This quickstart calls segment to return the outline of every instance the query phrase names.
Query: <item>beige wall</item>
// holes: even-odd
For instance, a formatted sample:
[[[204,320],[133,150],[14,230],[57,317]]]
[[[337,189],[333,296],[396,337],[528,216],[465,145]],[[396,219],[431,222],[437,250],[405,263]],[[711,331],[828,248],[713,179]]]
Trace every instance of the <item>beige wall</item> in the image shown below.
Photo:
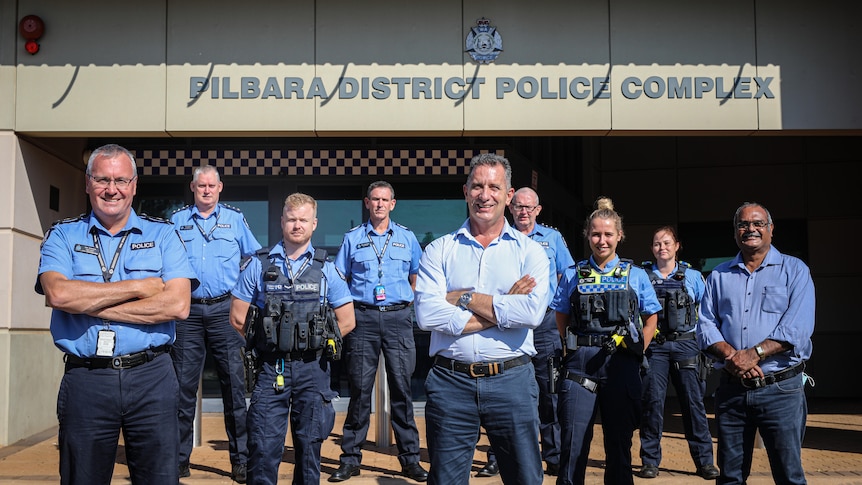
[[[62,372],[62,355],[54,346],[49,331],[50,309],[45,306],[44,298],[33,292],[39,261],[39,248],[43,233],[54,221],[81,213],[85,208],[83,164],[76,167],[60,160],[7,132],[0,132],[0,173],[6,174],[0,180],[0,267],[9,269],[0,273],[0,382],[0,445],[8,444],[56,425],[56,394]],[[49,209],[49,188],[52,184],[60,190],[60,211]]]
[[[850,24],[862,6],[836,0],[814,5],[801,0],[760,2],[736,0],[715,4],[668,0],[659,3],[625,0],[599,2],[550,0],[526,3],[515,0],[479,3],[450,0],[420,3],[381,0],[361,3],[346,1],[256,2],[253,8],[225,0],[209,2],[96,2],[83,7],[60,0],[18,2],[24,10],[42,15],[47,25],[41,52],[34,56],[22,54],[23,39],[17,35],[15,93],[5,74],[0,85],[15,101],[14,130],[27,134],[174,135],[419,135],[569,134],[714,132],[741,133],[799,130],[861,130],[862,125],[860,81],[852,46],[862,45],[862,33]],[[340,76],[355,78],[484,78],[486,83],[473,90],[479,97],[413,99],[411,83],[403,100],[393,92],[385,99],[335,96]],[[700,98],[680,99],[667,96],[627,98],[622,89],[647,91],[625,81],[630,77],[669,84],[669,78],[722,80],[724,91],[732,91],[733,77],[749,77],[747,97],[716,97],[717,85]],[[494,64],[477,65],[465,51],[465,36],[479,17],[488,17],[503,37],[503,52]],[[262,86],[272,77],[283,90],[284,77],[295,77],[303,83],[303,99],[241,98],[243,77],[259,80]],[[569,82],[580,75],[587,79],[610,77],[610,98],[563,99],[558,80]],[[498,82],[506,77],[520,83],[526,94],[498,92]],[[756,77],[775,79],[768,85],[775,98],[756,98]],[[210,79],[209,90],[192,99],[190,79]],[[548,78],[545,97],[529,78]],[[114,21],[134,11],[134,27]],[[226,78],[239,99],[224,99]],[[315,78],[325,96],[309,97]],[[0,122],[10,123],[10,113],[0,108]],[[216,80],[222,95],[212,98]]]

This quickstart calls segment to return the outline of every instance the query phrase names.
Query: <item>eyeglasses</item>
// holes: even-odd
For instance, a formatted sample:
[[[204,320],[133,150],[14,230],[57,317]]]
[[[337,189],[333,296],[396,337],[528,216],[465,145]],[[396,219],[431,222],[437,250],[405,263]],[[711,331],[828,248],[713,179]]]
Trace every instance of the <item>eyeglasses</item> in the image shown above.
[[[108,177],[94,177],[88,174],[87,175],[95,186],[99,188],[105,188],[109,187],[112,181],[116,188],[121,189],[125,189],[138,177],[126,178],[118,178],[112,179]]]
[[[736,228],[742,230],[748,229],[752,225],[757,229],[761,229],[766,227],[771,224],[767,221],[758,220],[754,221],[740,221],[735,224]]]
[[[537,208],[538,206],[515,205],[514,205],[513,204],[512,208],[515,213],[522,212],[520,211],[525,211],[529,214],[533,213]]]

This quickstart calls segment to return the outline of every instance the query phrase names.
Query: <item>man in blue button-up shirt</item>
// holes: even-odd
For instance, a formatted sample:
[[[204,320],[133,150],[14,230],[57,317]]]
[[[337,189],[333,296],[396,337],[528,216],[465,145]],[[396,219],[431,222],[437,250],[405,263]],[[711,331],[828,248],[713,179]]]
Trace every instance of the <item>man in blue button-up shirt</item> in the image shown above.
[[[340,482],[359,474],[362,446],[366,438],[369,425],[372,393],[381,350],[384,356],[391,402],[391,419],[403,474],[416,481],[425,481],[428,473],[419,465],[420,443],[413,411],[411,379],[416,363],[416,355],[410,306],[414,298],[413,290],[422,249],[413,232],[391,220],[390,215],[396,204],[394,189],[388,182],[378,181],[369,185],[364,203],[370,215],[369,220],[346,233],[334,264],[349,282],[356,314],[356,329],[345,341],[350,399],[347,416],[344,423],[340,468],[329,478],[330,482]]]
[[[550,300],[550,272],[548,258],[542,246],[508,224],[504,213],[513,196],[510,161],[496,154],[483,154],[473,158],[464,191],[469,217],[458,230],[435,240],[427,246],[421,260],[416,287],[416,314],[419,327],[431,332],[430,353],[435,360],[426,380],[426,427],[431,465],[429,483],[443,485],[468,484],[474,451],[480,428],[484,427],[498,459],[503,482],[534,485],[543,481],[542,463],[536,434],[538,427],[538,390],[531,358],[536,353],[531,332],[542,322]]]
[[[192,294],[189,318],[178,324],[176,340],[171,353],[180,387],[179,412],[180,445],[179,456],[179,477],[190,477],[189,462],[193,444],[193,428],[199,381],[204,365],[207,349],[211,351],[220,383],[229,453],[232,466],[231,478],[239,483],[245,483],[247,456],[245,383],[241,349],[245,341],[230,325],[230,292],[239,277],[240,258],[254,254],[260,247],[240,210],[218,202],[224,185],[215,166],[205,165],[194,170],[190,188],[194,196],[194,204],[177,210],[170,217],[185,244],[190,262],[201,284]]]
[[[58,396],[59,442],[61,484],[110,483],[121,429],[132,483],[177,483],[177,380],[167,351],[174,340],[175,322],[188,316],[191,288],[198,283],[188,263],[183,244],[169,221],[137,215],[131,206],[136,190],[136,167],[132,154],[118,145],[106,145],[91,152],[86,171],[86,186],[93,212],[56,223],[46,234],[42,244],[36,291],[45,295],[47,304],[53,308],[50,328],[56,346],[65,352],[66,365]]]
[[[774,225],[769,211],[758,203],[745,203],[736,212],[734,218],[735,239],[741,252],[732,260],[717,266],[707,279],[697,331],[700,347],[718,359],[717,366],[723,370],[715,404],[718,424],[718,460],[721,473],[717,483],[744,484],[749,474],[755,431],[759,430],[768,453],[775,483],[806,484],[801,458],[801,447],[807,415],[807,407],[804,391],[804,362],[810,358],[815,315],[815,291],[808,267],[799,259],[781,253],[771,244]]]

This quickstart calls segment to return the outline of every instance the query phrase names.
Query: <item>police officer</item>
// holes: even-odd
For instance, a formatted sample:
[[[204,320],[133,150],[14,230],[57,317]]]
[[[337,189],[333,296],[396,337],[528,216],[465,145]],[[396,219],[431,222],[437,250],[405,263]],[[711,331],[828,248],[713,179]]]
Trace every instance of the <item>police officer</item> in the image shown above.
[[[369,185],[364,203],[370,214],[369,220],[346,233],[334,265],[348,279],[356,313],[356,330],[345,340],[350,397],[348,412],[343,428],[342,452],[339,467],[329,478],[330,483],[344,481],[360,473],[361,448],[367,436],[375,375],[381,350],[384,356],[390,394],[391,420],[398,449],[398,457],[404,475],[416,481],[425,482],[429,474],[419,464],[420,454],[419,437],[414,418],[411,385],[416,355],[410,306],[414,298],[414,288],[422,249],[413,232],[389,218],[396,204],[393,186],[384,181],[378,181]]]
[[[705,364],[696,341],[697,306],[704,293],[704,283],[702,275],[687,263],[676,260],[680,244],[674,227],[664,225],[654,232],[652,246],[655,264],[645,261],[644,266],[663,308],[658,317],[658,331],[645,353],[650,368],[644,378],[643,418],[640,430],[642,467],[637,476],[644,478],[656,478],[661,460],[661,440],[668,376],[673,381],[682,414],[684,431],[698,476],[711,481],[720,475],[713,463],[712,441],[703,400],[706,385],[705,376],[701,371]]]
[[[65,353],[65,369],[58,397],[60,472],[62,484],[110,484],[121,428],[132,483],[177,483],[177,381],[168,352],[174,339],[175,321],[188,317],[192,285],[198,285],[179,237],[169,221],[137,215],[131,206],[136,190],[136,166],[131,152],[117,145],[105,145],[91,152],[86,169],[86,189],[92,208],[90,214],[58,222],[47,232],[42,244],[36,291],[46,296],[46,303],[53,308],[50,328],[56,346]]]
[[[542,457],[546,464],[546,473],[553,476],[558,475],[560,447],[560,429],[557,417],[557,393],[549,393],[549,358],[561,358],[562,344],[556,324],[555,313],[549,308],[546,312],[541,325],[533,331],[534,344],[537,353],[532,359],[539,388],[539,410]],[[549,279],[550,295],[555,293],[559,279],[567,268],[575,263],[560,232],[553,228],[537,223],[536,220],[542,210],[537,192],[528,187],[523,187],[516,191],[509,206],[515,228],[543,246],[546,252],[552,268],[556,274]],[[500,471],[492,449],[488,453],[488,464],[476,474],[481,477],[494,476]]]
[[[293,484],[319,484],[322,443],[334,426],[335,413],[331,401],[337,394],[330,389],[329,357],[326,352],[329,328],[320,326],[323,322],[335,323],[325,316],[332,307],[341,333],[346,335],[355,325],[351,295],[346,283],[331,263],[325,262],[325,251],[315,250],[311,243],[312,234],[317,226],[317,203],[311,196],[295,192],[286,198],[281,219],[283,240],[271,249],[259,251],[247,261],[232,292],[231,305],[231,324],[241,332],[245,330],[247,314],[251,305],[261,310],[262,317],[247,324],[254,325],[255,335],[248,344],[257,354],[257,381],[252,393],[247,422],[249,451],[248,484],[276,484],[289,420],[296,463]]]
[[[557,485],[584,484],[593,426],[597,409],[601,411],[606,457],[604,484],[633,484],[631,465],[631,441],[641,415],[641,383],[640,368],[644,346],[648,346],[656,328],[657,314],[661,307],[646,273],[629,260],[620,259],[615,250],[624,237],[621,217],[615,212],[610,198],[597,199],[596,210],[587,218],[584,233],[592,252],[590,259],[579,262],[565,271],[551,306],[555,310],[558,328],[565,339],[566,354],[559,384],[559,417],[562,433],[562,447]],[[644,319],[643,332],[639,324],[639,318]]]
[[[261,247],[255,238],[240,210],[220,203],[218,198],[224,186],[215,167],[205,165],[194,170],[190,188],[194,196],[194,204],[174,211],[171,218],[185,244],[189,260],[201,284],[192,294],[190,317],[178,325],[176,339],[171,353],[180,387],[179,418],[180,439],[179,474],[180,478],[190,476],[189,461],[193,444],[193,426],[199,382],[208,348],[214,359],[221,389],[225,423],[232,467],[231,478],[238,483],[245,483],[248,454],[246,432],[246,410],[244,372],[241,351],[245,341],[230,325],[230,291],[239,276],[240,257],[253,254]]]

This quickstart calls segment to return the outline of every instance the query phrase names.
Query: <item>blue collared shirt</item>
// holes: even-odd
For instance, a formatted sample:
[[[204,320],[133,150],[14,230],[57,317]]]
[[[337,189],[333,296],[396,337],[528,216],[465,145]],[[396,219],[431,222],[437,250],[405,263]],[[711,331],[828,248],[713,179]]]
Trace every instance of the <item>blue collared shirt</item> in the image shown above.
[[[201,284],[191,295],[195,298],[210,298],[223,295],[232,289],[238,279],[240,259],[257,251],[261,246],[254,236],[240,210],[220,203],[207,218],[203,218],[195,205],[185,207],[174,212],[170,218],[185,244],[190,263]]]
[[[698,271],[691,268],[686,268],[684,275],[685,279],[684,281],[687,292],[694,300],[695,304],[699,302],[703,296],[705,285],[702,274]],[[672,272],[665,278],[657,266],[653,266],[652,272],[661,279],[667,280],[672,279],[679,269],[679,262],[674,267]]]
[[[38,275],[50,271],[58,272],[68,279],[100,283],[104,281],[94,241],[93,228],[98,236],[104,261],[109,266],[123,236],[129,234],[119,255],[115,270],[109,281],[113,282],[159,276],[165,282],[175,278],[189,278],[194,288],[198,283],[188,261],[182,242],[170,222],[140,217],[132,210],[125,227],[115,235],[111,235],[92,214],[59,222],[47,232],[42,244]],[[83,314],[72,314],[56,309],[52,312],[50,328],[56,346],[65,352],[81,357],[95,357],[98,332],[105,328],[117,333],[113,356],[126,355],[173,342],[175,337],[175,321],[153,324],[135,324],[120,322],[108,322]],[[37,275],[36,293],[44,294]]]
[[[815,291],[808,267],[798,258],[781,254],[773,245],[769,250],[760,266],[753,272],[748,272],[740,253],[731,261],[720,264],[708,275],[704,297],[701,301],[699,323],[697,330],[698,339],[701,349],[706,349],[715,343],[724,341],[737,350],[747,349],[757,345],[766,339],[789,343],[793,347],[788,351],[770,356],[759,364],[763,373],[773,373],[809,359],[812,351],[811,336],[814,330],[815,314]],[[724,363],[720,362],[716,365],[721,368]]]
[[[417,274],[422,250],[414,233],[405,227],[390,220],[388,230],[382,234],[376,234],[369,220],[346,233],[334,262],[339,271],[348,279],[353,299],[368,305],[392,305],[412,302],[414,298],[413,290],[408,279],[409,275]],[[375,300],[374,289],[378,284],[382,284],[385,290],[385,300]]]
[[[539,284],[528,295],[507,295],[516,280],[527,274],[540,281],[550,278],[548,258],[540,245],[506,223],[500,236],[485,248],[470,234],[468,219],[458,230],[435,240],[427,246],[420,262],[416,288],[416,316],[418,325],[422,330],[432,331],[429,354],[470,362],[509,359],[523,355],[535,355],[532,332],[541,322],[550,299],[549,286]],[[498,325],[475,333],[461,334],[473,313],[445,301],[447,292],[461,289],[492,295],[494,310]]]
[[[554,229],[544,225],[536,223],[533,229],[528,236],[542,246],[545,249],[552,269],[556,269],[549,279],[550,283],[550,295],[555,295],[558,282],[558,275],[562,275],[567,268],[575,264],[575,263],[560,232]]]
[[[662,308],[647,274],[642,268],[632,265],[629,273],[628,284],[637,293],[639,313],[643,315],[651,315],[659,312]],[[579,278],[577,264],[566,269],[560,281],[557,291],[551,304],[551,308],[557,312],[570,315],[570,297],[577,289]],[[601,271],[591,255],[589,259],[590,266],[601,274],[606,275],[611,274],[620,262],[619,256],[615,254],[613,259],[605,266],[605,270]]]
[[[265,300],[263,270],[259,257],[253,257],[241,272],[240,276],[232,292],[232,296],[263,309]],[[332,263],[325,261],[322,271],[325,281],[321,286],[321,302],[325,296],[331,308],[337,308],[352,301],[350,291],[346,282],[338,273]],[[305,271],[309,267],[314,254],[314,249],[311,244],[303,254],[295,260],[286,259],[284,250],[283,241],[281,241],[269,251],[269,259],[280,267],[283,274],[293,274],[295,278],[301,275],[300,270]],[[291,267],[288,272],[288,263]]]

